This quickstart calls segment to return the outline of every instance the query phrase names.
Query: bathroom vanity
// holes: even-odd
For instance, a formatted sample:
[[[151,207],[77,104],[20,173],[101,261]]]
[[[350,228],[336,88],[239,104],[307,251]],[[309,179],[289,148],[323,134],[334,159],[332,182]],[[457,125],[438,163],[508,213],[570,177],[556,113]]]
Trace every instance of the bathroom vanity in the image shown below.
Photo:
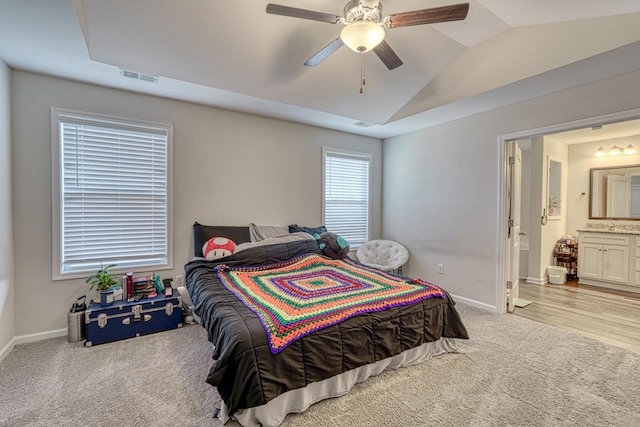
[[[603,225],[597,228],[593,227],[578,230],[579,234],[578,269],[580,283],[627,291],[640,293],[640,229],[636,226],[629,226],[611,227]]]

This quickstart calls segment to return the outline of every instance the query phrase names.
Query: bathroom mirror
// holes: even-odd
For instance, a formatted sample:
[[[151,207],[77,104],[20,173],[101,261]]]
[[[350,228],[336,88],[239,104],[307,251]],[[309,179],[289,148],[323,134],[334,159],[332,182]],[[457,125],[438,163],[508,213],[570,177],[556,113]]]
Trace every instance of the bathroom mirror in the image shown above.
[[[561,219],[563,214],[562,209],[562,168],[563,164],[561,160],[549,156],[547,166],[547,219],[551,220],[556,219]]]
[[[640,220],[640,165],[631,165],[602,168],[590,168],[590,194],[589,219],[623,219]]]

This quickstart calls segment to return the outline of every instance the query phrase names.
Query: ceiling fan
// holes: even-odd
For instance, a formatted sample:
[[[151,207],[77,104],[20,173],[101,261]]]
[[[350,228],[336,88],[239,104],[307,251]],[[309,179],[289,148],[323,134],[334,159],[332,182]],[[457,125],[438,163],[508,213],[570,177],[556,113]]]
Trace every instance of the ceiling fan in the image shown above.
[[[404,64],[385,40],[385,28],[391,29],[401,27],[461,20],[465,20],[470,4],[465,3],[393,14],[382,18],[382,4],[376,0],[349,0],[344,8],[343,17],[332,14],[302,9],[269,3],[266,8],[266,13],[318,21],[333,24],[341,24],[345,26],[338,37],[309,59],[304,65],[309,66],[316,66],[334,52],[345,44],[354,51],[362,53],[373,50],[390,71]]]

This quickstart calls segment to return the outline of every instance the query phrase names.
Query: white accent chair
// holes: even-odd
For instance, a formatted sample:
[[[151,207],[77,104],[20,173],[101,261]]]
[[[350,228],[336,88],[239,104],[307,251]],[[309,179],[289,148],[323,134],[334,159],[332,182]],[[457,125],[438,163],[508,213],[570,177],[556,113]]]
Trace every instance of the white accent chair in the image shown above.
[[[400,243],[388,240],[371,240],[358,247],[356,254],[356,258],[360,263],[370,267],[376,268],[386,272],[396,271],[402,275],[402,266],[408,261],[409,255],[408,250]]]

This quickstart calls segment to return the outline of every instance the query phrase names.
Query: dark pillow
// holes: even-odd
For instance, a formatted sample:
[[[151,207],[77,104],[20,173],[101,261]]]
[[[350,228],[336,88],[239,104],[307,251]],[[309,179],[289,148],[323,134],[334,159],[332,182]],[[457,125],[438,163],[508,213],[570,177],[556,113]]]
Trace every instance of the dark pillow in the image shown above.
[[[289,225],[289,231],[290,233],[299,232],[305,232],[311,234],[311,235],[320,234],[327,231],[327,230],[324,224],[318,227],[307,227],[299,226],[296,224],[292,224],[294,225]]]
[[[212,237],[225,237],[231,240],[237,244],[248,242],[250,241],[250,233],[248,225],[244,227],[238,226],[214,226],[202,225],[195,221],[193,228],[194,230],[194,255],[198,257],[203,257],[202,248],[205,243]]]
[[[340,236],[331,232],[325,232],[319,235],[316,234],[315,237],[319,244],[320,248],[325,255],[333,259],[341,259],[347,256],[350,250],[348,242]]]

